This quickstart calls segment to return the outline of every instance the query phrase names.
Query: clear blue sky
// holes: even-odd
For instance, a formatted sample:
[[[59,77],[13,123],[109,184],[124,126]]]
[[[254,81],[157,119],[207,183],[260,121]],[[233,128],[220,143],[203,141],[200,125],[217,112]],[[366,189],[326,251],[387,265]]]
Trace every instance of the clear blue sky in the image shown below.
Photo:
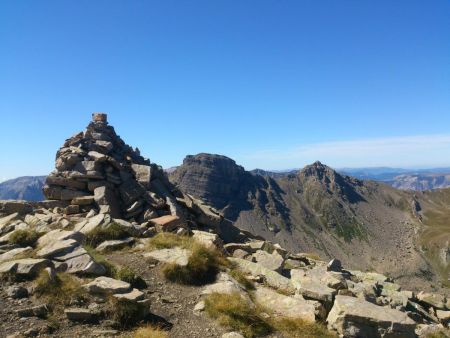
[[[46,174],[53,168],[55,152],[65,139],[87,125],[92,111],[106,111],[119,134],[132,146],[137,146],[153,161],[167,167],[179,164],[185,155],[206,152],[220,153],[234,158],[248,169],[258,167],[273,169],[300,167],[317,159],[338,167],[389,165],[406,167],[450,165],[450,0],[398,0],[311,0],[273,1],[257,0],[154,1],[120,0],[53,0],[2,0],[0,4],[0,179],[24,175]]]

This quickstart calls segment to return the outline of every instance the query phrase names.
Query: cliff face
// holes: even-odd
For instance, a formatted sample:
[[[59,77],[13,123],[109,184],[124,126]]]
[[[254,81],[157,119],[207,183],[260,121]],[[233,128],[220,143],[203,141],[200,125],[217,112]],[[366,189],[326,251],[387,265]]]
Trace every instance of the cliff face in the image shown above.
[[[170,180],[182,191],[195,197],[206,201],[241,228],[278,243],[291,250],[317,253],[323,257],[337,257],[353,268],[372,269],[383,272],[388,272],[399,278],[412,287],[423,287],[429,283],[426,276],[431,268],[417,245],[419,221],[411,209],[412,194],[376,182],[364,181],[340,174],[319,162],[310,165],[301,170],[275,178],[247,172],[232,160],[218,155],[201,154],[187,157],[182,166],[178,167],[170,176]]]

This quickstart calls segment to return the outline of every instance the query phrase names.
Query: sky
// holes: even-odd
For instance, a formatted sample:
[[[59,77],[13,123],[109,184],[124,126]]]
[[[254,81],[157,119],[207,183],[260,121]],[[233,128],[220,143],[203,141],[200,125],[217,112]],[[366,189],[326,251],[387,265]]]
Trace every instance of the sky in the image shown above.
[[[297,168],[318,160],[335,167],[395,166],[408,168],[450,166],[450,2],[446,0],[271,0],[177,0],[52,0],[2,0],[0,4],[0,180],[26,175],[45,175],[53,169],[55,154],[66,138],[85,128],[93,111],[108,112],[110,123],[128,144],[139,147],[144,156],[164,167],[178,166],[186,155],[207,152],[229,156],[248,169],[276,169]]]

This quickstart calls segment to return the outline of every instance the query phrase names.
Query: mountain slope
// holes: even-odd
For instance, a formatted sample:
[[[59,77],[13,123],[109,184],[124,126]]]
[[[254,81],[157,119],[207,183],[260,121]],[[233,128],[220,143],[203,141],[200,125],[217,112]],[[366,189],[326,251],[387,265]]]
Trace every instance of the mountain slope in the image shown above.
[[[416,243],[422,227],[415,208],[413,193],[398,190],[384,184],[371,181],[363,181],[340,174],[319,162],[306,167],[298,172],[275,178],[267,176],[253,175],[237,165],[230,159],[218,155],[200,154],[187,157],[182,165],[171,174],[171,180],[184,192],[206,201],[242,228],[264,237],[292,250],[316,253],[324,257],[336,257],[352,268],[367,269],[390,273],[410,287],[429,287],[434,282],[432,268]],[[219,192],[220,198],[213,198]]]
[[[17,200],[40,201],[44,199],[42,190],[45,180],[46,176],[26,176],[10,180],[0,183],[0,200],[4,200],[13,199]]]

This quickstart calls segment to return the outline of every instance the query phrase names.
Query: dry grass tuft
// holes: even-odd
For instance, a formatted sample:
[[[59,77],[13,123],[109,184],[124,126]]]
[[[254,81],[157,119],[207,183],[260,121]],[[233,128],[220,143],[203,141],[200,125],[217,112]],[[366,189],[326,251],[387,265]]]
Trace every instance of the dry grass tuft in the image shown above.
[[[133,288],[142,289],[146,288],[147,286],[146,282],[132,270],[129,268],[120,268],[115,275],[115,278],[129,283]]]
[[[131,337],[134,338],[169,338],[169,335],[164,331],[158,328],[157,328],[150,326],[146,326],[138,329],[134,332],[133,333]]]
[[[95,247],[105,241],[110,240],[116,240],[123,239],[131,235],[120,225],[116,223],[112,223],[106,227],[98,227],[93,230],[86,235],[85,243],[91,247]]]
[[[88,300],[88,294],[82,287],[82,281],[76,277],[66,273],[58,273],[55,279],[51,280],[47,272],[44,269],[35,280],[35,292],[38,296],[46,299],[52,306],[63,305],[68,305],[75,302],[82,302]]]
[[[229,265],[229,264],[225,257],[217,250],[206,247],[195,242],[190,248],[191,252],[191,255],[186,266],[182,266],[175,264],[166,264],[163,268],[163,273],[166,279],[172,282],[189,285],[204,285],[215,281],[218,272],[223,268]]]
[[[189,249],[194,245],[195,241],[191,237],[187,236],[182,236],[171,233],[159,233],[153,237],[149,240],[148,245],[150,250],[159,249],[167,249],[171,248],[178,247]]]
[[[30,246],[34,247],[36,243],[40,236],[40,234],[34,230],[28,229],[24,230],[17,230],[12,233],[9,239],[9,243],[12,244],[18,245],[22,247],[25,247]]]
[[[300,319],[288,318],[278,318],[270,320],[270,322],[274,329],[282,333],[284,337],[291,338],[337,338],[337,336],[331,332],[327,330],[325,326],[319,323],[311,322]]]
[[[125,299],[118,299],[112,296],[109,301],[108,313],[111,319],[116,323],[117,327],[124,329],[129,328],[137,324],[143,320],[148,313],[147,309],[145,307],[146,305],[133,301]]]
[[[240,270],[234,267],[228,272],[231,277],[232,277],[243,287],[248,291],[255,290],[255,286],[253,282],[247,279],[245,274]]]
[[[222,294],[214,293],[205,298],[205,310],[207,314],[221,325],[230,329],[241,332],[246,338],[250,338],[264,336],[272,332],[273,328],[261,317],[260,317],[257,311],[244,302],[239,294]]]

